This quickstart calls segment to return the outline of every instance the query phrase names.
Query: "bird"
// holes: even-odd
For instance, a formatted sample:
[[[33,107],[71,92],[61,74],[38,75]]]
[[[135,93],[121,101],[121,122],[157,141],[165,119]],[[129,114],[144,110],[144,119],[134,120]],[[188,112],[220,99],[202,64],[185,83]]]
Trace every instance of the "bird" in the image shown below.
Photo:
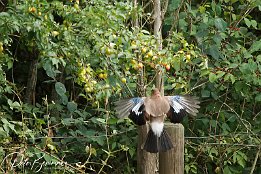
[[[184,117],[188,114],[195,116],[197,115],[200,103],[197,97],[186,95],[162,96],[158,88],[153,88],[150,96],[146,97],[137,97],[126,99],[122,99],[115,102],[115,106],[116,114],[118,118],[124,118],[129,117],[135,124],[140,126],[144,125],[149,121],[150,127],[145,142],[143,149],[151,153],[166,152],[174,147],[172,142],[168,134],[164,128],[164,123],[167,117],[172,123],[181,123]]]

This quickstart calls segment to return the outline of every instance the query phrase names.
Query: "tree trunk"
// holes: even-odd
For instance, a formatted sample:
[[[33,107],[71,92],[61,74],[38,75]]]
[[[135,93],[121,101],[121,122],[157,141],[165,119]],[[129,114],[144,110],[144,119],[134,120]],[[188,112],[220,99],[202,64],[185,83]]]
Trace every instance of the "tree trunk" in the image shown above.
[[[25,97],[25,102],[30,104],[35,105],[35,94],[37,79],[37,66],[38,62],[37,59],[33,59],[31,63],[29,73],[28,71],[28,76],[26,92]]]
[[[157,41],[158,51],[162,50],[162,30],[161,32],[162,26],[162,18],[161,5],[161,1],[159,0],[154,0],[154,19],[155,17],[154,26],[154,35]],[[156,77],[156,88],[160,89],[161,92],[163,96],[164,95],[163,78],[163,72],[159,69],[158,69]]]

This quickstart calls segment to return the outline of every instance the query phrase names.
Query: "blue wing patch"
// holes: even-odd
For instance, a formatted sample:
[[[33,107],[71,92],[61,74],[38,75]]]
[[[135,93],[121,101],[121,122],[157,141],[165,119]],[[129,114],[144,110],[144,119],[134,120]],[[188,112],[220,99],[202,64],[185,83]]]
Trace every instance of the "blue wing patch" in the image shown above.
[[[137,98],[126,99],[120,100],[116,102],[115,101],[116,106],[115,109],[118,116],[120,118],[128,117],[130,113],[130,112],[134,112],[137,115],[141,114],[141,111],[139,111],[140,107],[142,106],[144,102],[143,98],[139,97],[135,97]]]
[[[174,96],[168,96],[169,103],[171,107],[167,115],[173,123],[177,123],[181,122],[185,115],[188,113],[195,116],[198,112],[199,105],[197,104],[201,103],[195,97],[185,96],[176,95]]]
[[[116,105],[115,110],[116,108],[116,112],[119,118],[129,117],[135,124],[140,125],[144,125],[146,122],[144,115],[144,99],[140,97],[135,97],[137,98],[134,98],[122,100],[115,102]]]

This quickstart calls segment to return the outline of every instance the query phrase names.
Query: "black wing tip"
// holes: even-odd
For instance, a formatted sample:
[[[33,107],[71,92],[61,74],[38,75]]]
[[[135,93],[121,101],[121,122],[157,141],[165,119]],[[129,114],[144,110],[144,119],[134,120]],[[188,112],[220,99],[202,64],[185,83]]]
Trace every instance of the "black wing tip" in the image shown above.
[[[145,119],[143,111],[142,113],[138,115],[134,112],[131,111],[129,115],[129,117],[135,124],[140,126],[146,124],[146,120]]]
[[[187,113],[185,109],[182,109],[178,112],[180,113],[176,113],[172,107],[171,107],[169,112],[168,115],[169,118],[172,123],[181,123],[183,119],[187,114]]]

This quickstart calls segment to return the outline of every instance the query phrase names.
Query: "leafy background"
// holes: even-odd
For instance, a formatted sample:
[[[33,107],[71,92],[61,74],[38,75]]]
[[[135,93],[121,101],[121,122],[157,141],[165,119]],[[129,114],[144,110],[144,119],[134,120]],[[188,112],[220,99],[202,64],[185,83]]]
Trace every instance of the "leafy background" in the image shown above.
[[[141,84],[136,81],[142,77],[145,83],[146,91],[153,87],[155,76],[158,70],[164,71],[165,95],[188,94],[199,96],[201,101],[201,110],[197,117],[186,117],[183,122],[185,129],[185,173],[261,173],[260,157],[261,91],[261,60],[260,51],[261,47],[260,32],[261,27],[259,15],[261,4],[258,0],[212,0],[207,1],[175,0],[164,1],[162,5],[168,3],[162,30],[163,40],[163,49],[158,52],[156,40],[153,35],[153,18],[151,1],[140,1],[137,9],[133,8],[132,2],[103,0],[87,1],[45,1],[41,0],[7,1],[1,0],[0,5],[0,104],[0,149],[1,169],[2,173],[35,173],[33,172],[50,173],[136,173],[137,128],[129,119],[121,120],[116,119],[113,102],[120,98],[140,95],[135,88]],[[138,19],[141,27],[133,27],[133,19]]]

